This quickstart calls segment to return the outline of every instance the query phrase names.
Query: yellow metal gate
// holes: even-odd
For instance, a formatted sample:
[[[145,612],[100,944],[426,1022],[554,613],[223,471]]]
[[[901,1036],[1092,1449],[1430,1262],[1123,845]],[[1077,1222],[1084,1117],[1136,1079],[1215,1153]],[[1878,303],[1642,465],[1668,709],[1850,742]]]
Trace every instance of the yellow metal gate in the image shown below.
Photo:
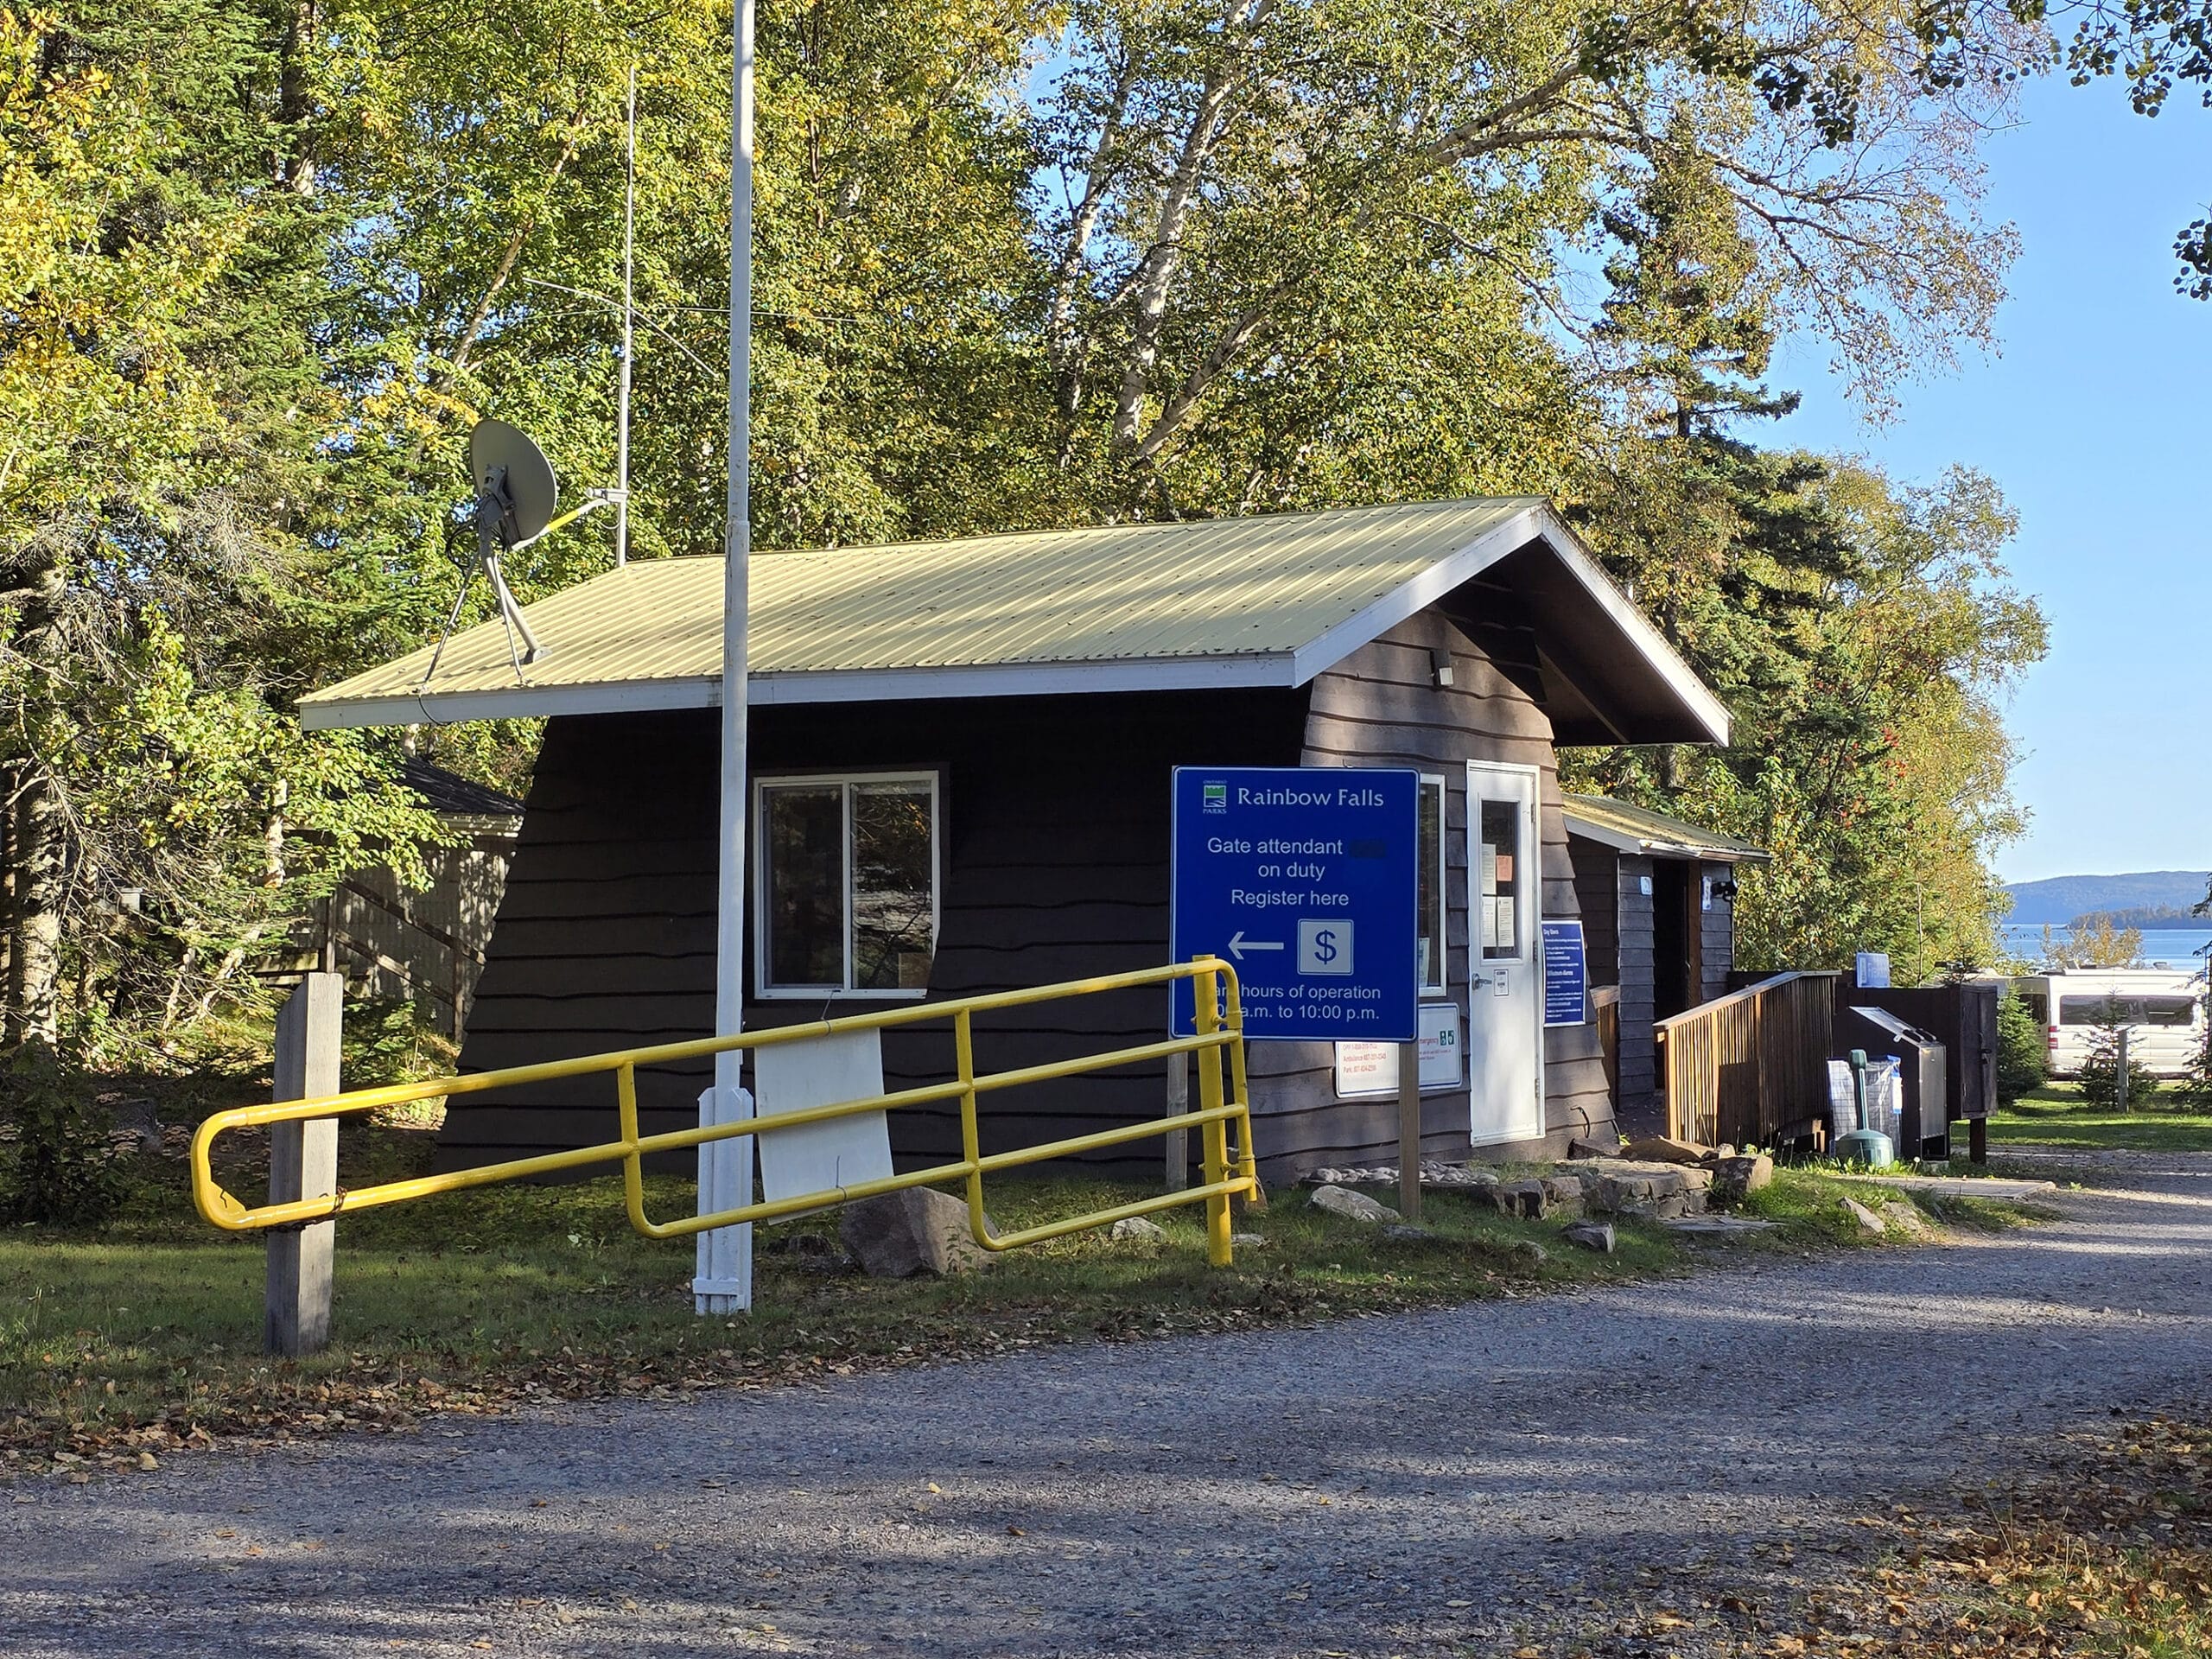
[[[1217,957],[1198,957],[1192,963],[705,1039],[621,1051],[558,1062],[354,1090],[317,1098],[232,1109],[210,1116],[196,1130],[191,1154],[195,1205],[207,1222],[232,1233],[300,1226],[373,1207],[602,1164],[621,1163],[630,1223],[645,1236],[672,1239],[736,1224],[769,1220],[883,1192],[957,1180],[964,1183],[972,1234],[984,1249],[1005,1250],[1185,1203],[1205,1204],[1211,1262],[1224,1267],[1232,1261],[1230,1200],[1258,1196],[1238,987],[1233,967]],[[596,1074],[613,1074],[619,1138],[588,1147],[286,1202],[247,1206],[213,1176],[212,1147],[225,1133],[288,1122],[358,1116],[383,1107]],[[645,1155],[944,1101],[959,1103],[963,1155],[957,1160],[881,1179],[658,1223],[645,1214],[642,1162]],[[636,1069],[857,1032],[950,1021],[957,1074],[941,1083],[763,1116],[651,1135],[639,1134]],[[973,1020],[979,1014],[1187,979],[1192,982],[1198,1034],[1007,1071],[978,1074],[974,1065]],[[987,1155],[980,1152],[978,1097],[989,1092],[1188,1054],[1197,1056],[1198,1106],[1191,1112]],[[1190,1128],[1201,1132],[1203,1180],[1197,1185],[1007,1233],[986,1229],[984,1179],[988,1173]]]

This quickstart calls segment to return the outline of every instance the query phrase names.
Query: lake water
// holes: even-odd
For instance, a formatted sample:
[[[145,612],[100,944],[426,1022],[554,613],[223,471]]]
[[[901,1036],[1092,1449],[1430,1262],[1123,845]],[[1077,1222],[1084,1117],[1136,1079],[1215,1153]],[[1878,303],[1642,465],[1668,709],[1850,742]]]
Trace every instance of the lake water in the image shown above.
[[[2164,963],[2174,967],[2193,969],[2200,965],[2208,945],[2212,945],[2212,929],[2146,931],[2143,936],[2143,961],[2148,964]],[[2000,930],[2006,948],[2030,962],[2041,959],[2043,930],[2039,925],[2010,925]],[[2067,931],[2061,926],[2051,929],[2054,938],[2063,941]]]

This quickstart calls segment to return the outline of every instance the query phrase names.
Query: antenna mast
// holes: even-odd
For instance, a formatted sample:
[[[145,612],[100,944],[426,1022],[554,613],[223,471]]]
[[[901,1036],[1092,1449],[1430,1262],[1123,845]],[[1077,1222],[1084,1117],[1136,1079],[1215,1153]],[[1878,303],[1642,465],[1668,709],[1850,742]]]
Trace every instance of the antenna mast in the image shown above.
[[[616,516],[614,533],[614,556],[617,566],[626,564],[630,413],[633,339],[633,280],[637,71],[634,63],[628,69],[626,103],[626,130],[621,344],[618,397],[618,435]]]

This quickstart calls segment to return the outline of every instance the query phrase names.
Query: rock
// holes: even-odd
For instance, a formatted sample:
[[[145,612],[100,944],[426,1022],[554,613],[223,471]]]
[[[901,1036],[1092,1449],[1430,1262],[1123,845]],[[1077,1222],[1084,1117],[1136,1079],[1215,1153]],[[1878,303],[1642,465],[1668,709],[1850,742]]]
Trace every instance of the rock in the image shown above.
[[[1596,1213],[1658,1217],[1703,1212],[1712,1177],[1710,1171],[1665,1163],[1604,1158],[1560,1166],[1580,1182],[1585,1209]]]
[[[1127,1217],[1113,1223],[1109,1230],[1109,1237],[1117,1240],[1135,1240],[1147,1242],[1160,1242],[1167,1236],[1165,1230],[1147,1218],[1141,1217]]]
[[[1268,1248],[1268,1240],[1263,1236],[1253,1233],[1236,1233],[1231,1236],[1230,1243],[1233,1249],[1259,1249]]]
[[[1620,1155],[1633,1160],[1688,1166],[1701,1163],[1711,1155],[1713,1149],[1699,1144],[1675,1140],[1666,1136],[1648,1136],[1630,1142]]]
[[[1934,1230],[1916,1206],[1903,1198],[1885,1198],[1878,1205],[1877,1213],[1887,1227],[1916,1240],[1926,1240],[1933,1236]]]
[[[1611,1223],[1586,1220],[1572,1223],[1564,1230],[1563,1236],[1569,1243],[1600,1254],[1613,1254],[1616,1248],[1615,1229]]]
[[[1746,1156],[1729,1156],[1718,1160],[1713,1168],[1710,1195],[1714,1201],[1725,1204],[1738,1203],[1746,1194],[1766,1187],[1772,1183],[1774,1171],[1771,1158],[1763,1154]]]
[[[1399,1211],[1365,1195],[1338,1185],[1326,1185],[1316,1188],[1310,1197],[1314,1206],[1346,1218],[1372,1224],[1401,1222],[1404,1219]]]
[[[1662,1221],[1658,1224],[1669,1232],[1693,1236],[1737,1236],[1775,1230],[1778,1224],[1761,1219],[1721,1216],[1693,1216]]]
[[[1420,1166],[1420,1181],[1424,1188],[1456,1189],[1478,1188],[1495,1185],[1499,1179],[1494,1171],[1471,1166],[1424,1160]],[[1307,1185],[1372,1186],[1394,1187],[1399,1184],[1400,1170],[1396,1165],[1366,1167],[1323,1167],[1307,1173],[1300,1179]]]
[[[1569,1141],[1568,1155],[1571,1159],[1618,1158],[1620,1154],[1621,1147],[1618,1140],[1611,1144],[1578,1138]]]
[[[1562,1210],[1579,1214],[1583,1204],[1583,1191],[1580,1182],[1573,1176],[1554,1176],[1538,1178],[1545,1192],[1548,1204],[1555,1213]]]
[[[1548,1197],[1544,1183],[1538,1179],[1524,1179],[1512,1182],[1503,1182],[1481,1192],[1480,1198],[1505,1215],[1523,1219],[1541,1219],[1547,1214]]]
[[[973,1239],[965,1202],[928,1188],[910,1188],[853,1202],[843,1207],[840,1220],[840,1241],[864,1272],[877,1278],[908,1278],[922,1273],[944,1277],[987,1266],[990,1256]]]
[[[1517,1239],[1512,1244],[1509,1252],[1510,1259],[1516,1264],[1527,1266],[1539,1266],[1548,1260],[1548,1253],[1541,1245],[1530,1239]]]
[[[1884,1220],[1872,1211],[1854,1199],[1847,1198],[1842,1200],[1844,1207],[1857,1222],[1862,1230],[1871,1235],[1884,1235],[1889,1230]]]
[[[1403,1223],[1392,1223],[1382,1225],[1381,1236],[1397,1243],[1422,1243],[1433,1241],[1437,1236],[1428,1230],[1414,1224]]]

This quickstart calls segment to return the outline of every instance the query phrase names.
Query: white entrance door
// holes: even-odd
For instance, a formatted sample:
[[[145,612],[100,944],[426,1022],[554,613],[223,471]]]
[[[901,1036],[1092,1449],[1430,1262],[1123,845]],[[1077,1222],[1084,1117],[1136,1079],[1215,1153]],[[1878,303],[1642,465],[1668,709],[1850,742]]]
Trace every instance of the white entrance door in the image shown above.
[[[1537,810],[1539,777],[1534,766],[1471,761],[1468,766],[1469,1015],[1466,1042],[1471,1089],[1471,1139],[1476,1146],[1538,1138],[1542,1133],[1541,1049],[1542,1001],[1541,950],[1541,871]]]

